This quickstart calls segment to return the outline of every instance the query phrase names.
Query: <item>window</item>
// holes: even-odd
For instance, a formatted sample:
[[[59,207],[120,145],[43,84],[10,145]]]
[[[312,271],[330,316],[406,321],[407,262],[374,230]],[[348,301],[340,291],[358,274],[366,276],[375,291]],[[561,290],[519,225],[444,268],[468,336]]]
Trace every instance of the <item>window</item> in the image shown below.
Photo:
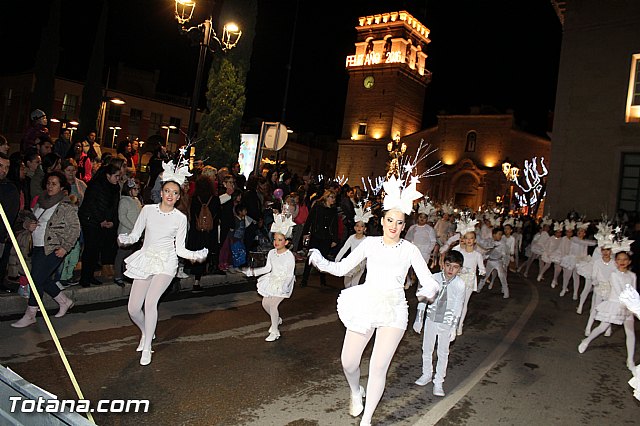
[[[626,110],[626,114],[625,121],[628,123],[636,123],[640,122],[640,53],[632,55],[630,74]]]
[[[179,118],[174,117],[170,117],[169,121],[169,125],[171,126],[175,126],[176,127],[175,129],[171,129],[170,132],[174,134],[178,134],[180,129],[181,119]]]
[[[640,153],[622,153],[622,164],[620,178],[620,182],[618,198],[618,209],[622,209],[628,212],[636,212],[640,211]]]
[[[367,124],[368,123],[359,123],[358,128],[358,135],[364,136],[365,134],[366,136]]]
[[[119,105],[112,104],[108,106],[108,113],[107,117],[109,121],[119,123],[120,121],[122,109],[123,108]]]
[[[63,99],[62,112],[67,114],[71,116],[71,115],[75,115],[78,102],[78,96],[70,94],[65,94]]]
[[[149,134],[151,135],[156,134],[160,134],[160,132],[162,124],[162,114],[152,112],[150,115],[150,123],[149,127],[150,131]]]
[[[130,113],[130,122],[137,125],[142,119],[142,110],[131,108]]]
[[[465,152],[475,152],[476,149],[476,145],[477,135],[476,131],[469,131],[466,137],[466,141]]]

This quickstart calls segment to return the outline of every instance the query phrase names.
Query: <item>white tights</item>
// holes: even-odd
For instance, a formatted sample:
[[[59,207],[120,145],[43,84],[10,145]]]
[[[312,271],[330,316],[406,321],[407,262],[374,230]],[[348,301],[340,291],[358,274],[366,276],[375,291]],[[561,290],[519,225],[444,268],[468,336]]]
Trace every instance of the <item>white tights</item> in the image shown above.
[[[569,281],[572,277],[573,281],[573,295],[575,301],[578,297],[578,295],[580,284],[580,277],[576,269],[576,268],[569,269],[563,267],[563,284],[562,291],[566,292],[568,291]]]
[[[367,385],[364,412],[361,421],[362,425],[371,423],[372,416],[384,391],[387,372],[398,345],[404,334],[405,330],[391,327],[378,327],[369,366],[369,379]],[[341,357],[344,372],[352,394],[359,395],[360,381],[360,365],[363,352],[368,343],[373,335],[374,328],[367,333],[363,334],[348,330],[346,332]]]
[[[553,263],[554,267],[554,274],[552,282],[552,284],[557,284],[557,280],[561,271],[563,269],[560,264],[551,262],[547,263],[545,262],[542,267],[542,268],[539,273],[539,277],[542,277],[547,270],[548,270]]]
[[[262,304],[263,308],[270,317],[271,322],[271,326],[269,330],[270,333],[278,333],[279,318],[279,314],[278,305],[285,299],[282,297],[263,297]]]
[[[628,315],[623,322],[623,326],[626,336],[627,358],[627,366],[635,365],[634,361],[635,341],[634,318],[632,315]],[[592,330],[588,337],[583,340],[588,344],[601,334],[605,332],[611,325],[609,322],[601,322],[596,328]]]
[[[524,276],[528,275],[529,270],[531,266],[535,260],[539,260],[539,262],[541,262],[540,257],[540,255],[532,253],[525,263],[522,264],[517,270],[524,269]]]
[[[132,320],[140,330],[144,339],[143,350],[150,350],[157,323],[158,317],[157,306],[160,298],[172,281],[174,277],[164,274],[153,275],[151,278],[144,280],[136,279],[133,283],[129,297],[128,308],[129,314]]]
[[[459,321],[457,329],[458,330],[458,334],[462,334],[463,324],[464,320],[466,316],[468,308],[468,303],[473,292],[473,289],[468,286],[465,285],[465,297],[462,312]]]

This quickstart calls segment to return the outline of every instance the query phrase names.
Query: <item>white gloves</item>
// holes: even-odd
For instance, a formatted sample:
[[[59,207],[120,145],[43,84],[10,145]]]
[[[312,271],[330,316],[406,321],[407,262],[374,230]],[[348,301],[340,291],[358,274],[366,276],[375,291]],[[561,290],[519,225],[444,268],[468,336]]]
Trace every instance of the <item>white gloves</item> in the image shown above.
[[[208,250],[209,249],[205,248],[204,249],[198,250],[194,252],[193,257],[193,261],[200,262],[204,262],[207,258],[208,254]]]
[[[454,327],[451,331],[449,339],[450,342],[453,342],[456,338],[457,334],[456,329],[456,327]]]
[[[315,249],[310,249],[309,252],[309,264],[314,266],[321,270],[327,266],[328,266],[329,262],[329,261],[325,259],[322,255],[319,250]]]
[[[128,234],[124,233],[126,234],[119,234],[117,240],[118,238],[118,243],[124,246],[134,244],[136,241],[133,237]]]
[[[640,296],[637,291],[630,286],[626,286],[626,287],[621,293],[619,297],[620,302],[624,304],[630,311],[640,318]]]
[[[250,277],[255,276],[253,275],[253,271],[252,269],[247,267],[242,269],[242,272],[245,276]]]

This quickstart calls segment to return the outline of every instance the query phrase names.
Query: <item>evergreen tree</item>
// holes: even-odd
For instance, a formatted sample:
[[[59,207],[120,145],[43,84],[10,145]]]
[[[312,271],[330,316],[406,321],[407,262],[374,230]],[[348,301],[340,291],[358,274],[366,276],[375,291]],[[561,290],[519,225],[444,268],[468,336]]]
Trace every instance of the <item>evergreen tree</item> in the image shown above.
[[[243,67],[235,65],[226,56],[219,59],[215,58],[210,70],[207,87],[207,112],[202,116],[198,140],[196,144],[198,156],[203,159],[207,159],[206,163],[221,167],[235,163],[239,151],[241,122],[245,105],[245,72]]]

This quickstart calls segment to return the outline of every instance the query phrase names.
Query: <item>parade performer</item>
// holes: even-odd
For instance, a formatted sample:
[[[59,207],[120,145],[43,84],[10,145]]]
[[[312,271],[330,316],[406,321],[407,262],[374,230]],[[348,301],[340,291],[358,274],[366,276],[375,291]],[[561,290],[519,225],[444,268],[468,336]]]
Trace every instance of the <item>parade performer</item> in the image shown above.
[[[542,280],[544,273],[549,269],[552,264],[554,264],[554,275],[550,287],[555,288],[557,284],[557,280],[562,269],[560,263],[563,257],[562,246],[562,233],[564,226],[564,222],[557,222],[553,224],[554,235],[549,238],[546,243],[541,258],[543,262],[542,267],[539,271],[537,279],[538,283]]]
[[[600,249],[596,251],[600,253],[593,263],[590,282],[594,288],[589,318],[585,330],[585,336],[589,336],[592,330],[592,326],[595,320],[596,314],[596,307],[608,299],[611,288],[610,281],[611,274],[616,271],[616,265],[612,258],[613,236],[609,231],[609,234],[598,239]],[[607,336],[611,334],[611,327],[608,327],[604,334]],[[582,305],[579,305],[577,313],[582,313]],[[587,291],[587,286],[584,290]]]
[[[549,218],[543,218],[541,222],[541,228],[537,234],[533,238],[531,245],[531,252],[526,262],[525,262],[518,268],[518,272],[523,269],[524,269],[523,277],[527,278],[529,270],[535,260],[539,260],[539,270],[542,270],[542,262],[541,257],[544,251],[544,247],[547,240],[550,238],[549,231],[552,220]]]
[[[399,237],[405,226],[405,217],[411,213],[413,201],[423,196],[416,189],[418,178],[426,176],[433,168],[419,176],[403,176],[412,172],[417,162],[426,156],[420,157],[421,143],[414,162],[403,161],[400,168],[400,180],[393,176],[385,183],[384,214],[382,219],[383,237],[369,237],[341,262],[328,262],[318,250],[310,250],[310,261],[319,269],[337,276],[343,276],[366,258],[367,275],[365,284],[342,290],[338,300],[338,315],[347,329],[343,345],[341,358],[343,369],[351,391],[350,414],[355,417],[364,411],[360,426],[370,425],[372,417],[384,391],[387,371],[408,324],[408,308],[404,290],[404,281],[409,267],[413,267],[421,284],[417,296],[433,300],[441,286],[433,277],[417,246]],[[360,365],[363,352],[375,331],[376,337],[369,365],[369,379],[366,391],[366,404],[363,408],[364,389],[360,384]]]
[[[633,315],[619,299],[620,295],[627,286],[636,289],[636,277],[634,273],[628,270],[631,262],[629,252],[632,241],[622,237],[619,237],[613,242],[612,253],[615,253],[615,261],[617,270],[610,275],[610,288],[608,299],[601,303],[596,308],[596,315],[595,319],[602,322],[578,345],[578,353],[584,353],[591,341],[601,334],[612,324],[623,325],[626,336],[627,358],[627,366],[633,372],[635,372],[634,354],[635,344],[634,319]],[[621,234],[618,230],[617,234]]]
[[[295,223],[288,214],[274,214],[271,229],[273,236],[273,248],[268,252],[266,265],[260,268],[247,268],[242,271],[247,277],[255,277],[262,275],[258,280],[258,293],[262,298],[262,307],[272,320],[268,335],[265,341],[270,342],[280,339],[280,331],[278,327],[283,321],[277,308],[283,300],[291,297],[296,278],[295,274],[296,260],[288,247]]]
[[[507,269],[509,262],[509,250],[506,243],[502,238],[503,234],[503,229],[500,227],[494,227],[492,230],[492,240],[482,241],[479,243],[483,248],[488,249],[486,268],[486,275],[481,280],[478,286],[478,292],[480,292],[484,286],[487,278],[491,276],[492,272],[495,270],[501,283],[503,296],[504,300],[509,298],[509,289],[507,279]]]
[[[367,237],[365,234],[366,224],[373,215],[369,210],[365,212],[362,207],[356,207],[354,219],[355,224],[354,226],[355,234],[350,235],[343,246],[338,253],[335,259],[336,262],[339,262],[349,250],[354,251]],[[354,269],[344,276],[344,286],[347,288],[358,285],[365,270],[366,262],[364,261],[357,265]]]
[[[423,355],[422,375],[415,383],[420,386],[424,386],[433,380],[433,395],[438,396],[445,396],[443,386],[448,360],[450,342],[455,340],[457,327],[464,303],[466,283],[457,275],[463,266],[464,258],[458,250],[451,250],[445,254],[443,270],[433,277],[440,283],[441,288],[434,302],[428,305],[422,349]],[[437,360],[435,377],[433,375],[433,352],[437,341]]]
[[[578,274],[577,265],[580,264],[582,269],[584,264],[590,262],[590,258],[587,251],[589,246],[594,246],[598,243],[594,241],[585,240],[586,232],[590,222],[579,222],[576,224],[577,232],[577,236],[572,236],[570,239],[568,254],[562,258],[561,263],[563,270],[563,285],[560,297],[564,296],[568,290],[569,280],[573,277],[573,300],[578,300],[578,295],[580,284],[580,275]],[[567,237],[574,232],[570,230],[567,230]]]
[[[434,228],[428,224],[429,215],[435,211],[435,207],[430,202],[422,200],[418,205],[418,211],[417,224],[411,225],[408,230],[405,236],[405,240],[412,242],[420,251],[427,264],[435,248],[437,240],[436,234]],[[407,281],[405,285],[405,289],[409,287],[413,284],[414,274],[410,272],[407,276]]]
[[[602,259],[602,249],[605,248],[609,249],[609,257],[606,262],[612,268],[601,277],[608,283],[608,278],[611,272],[615,271],[615,264],[610,257],[610,250],[613,242],[612,227],[604,220],[595,226],[597,226],[598,231],[594,236],[597,242],[597,246],[594,250],[592,255],[586,257],[590,260],[581,262],[576,265],[576,270],[580,276],[585,277],[585,285],[580,295],[578,307],[576,311],[578,314],[582,314],[583,307],[589,294],[598,284],[593,282],[595,275],[594,265]],[[600,299],[598,303],[592,303],[591,310],[595,314],[594,307],[604,299]],[[608,296],[608,287],[603,296],[605,298]]]
[[[129,298],[128,310],[132,320],[140,330],[142,335],[137,350],[142,352],[140,361],[140,365],[148,365],[151,361],[151,345],[158,319],[157,305],[160,298],[175,276],[178,268],[178,256],[196,262],[201,262],[207,259],[208,249],[192,251],[186,249],[185,244],[188,224],[187,217],[175,207],[180,198],[183,183],[190,174],[185,160],[178,159],[178,166],[174,166],[173,161],[163,164],[164,171],[162,177],[161,200],[159,204],[147,205],[143,208],[130,234],[122,234],[118,236],[119,243],[125,246],[136,243],[144,232],[145,236],[142,248],[125,259],[126,269],[125,275],[134,279]]]

